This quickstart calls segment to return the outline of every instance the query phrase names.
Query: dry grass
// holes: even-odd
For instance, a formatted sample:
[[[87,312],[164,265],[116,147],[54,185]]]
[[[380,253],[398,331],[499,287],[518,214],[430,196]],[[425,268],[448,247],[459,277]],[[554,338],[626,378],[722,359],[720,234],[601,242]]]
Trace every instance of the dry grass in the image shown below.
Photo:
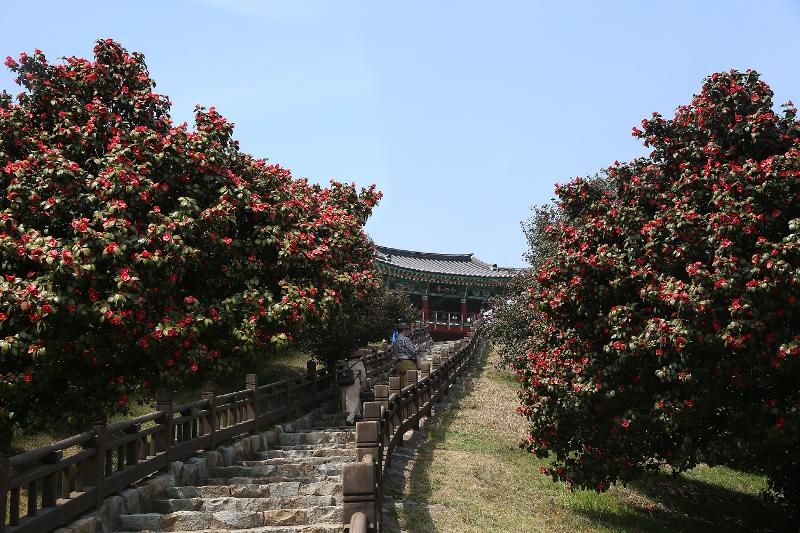
[[[525,433],[525,420],[516,414],[516,385],[512,375],[489,365],[496,356],[491,353],[475,380],[475,387],[458,394],[437,425],[431,427],[428,438],[419,448],[419,455],[405,498],[406,503],[396,518],[410,533],[449,532],[455,533],[488,532],[546,532],[715,531],[797,531],[781,508],[766,504],[758,495],[767,485],[763,478],[721,467],[699,467],[681,476],[657,475],[627,487],[615,487],[603,494],[585,491],[569,492],[565,485],[553,483],[539,473],[539,467],[547,463],[519,449],[517,444]]]

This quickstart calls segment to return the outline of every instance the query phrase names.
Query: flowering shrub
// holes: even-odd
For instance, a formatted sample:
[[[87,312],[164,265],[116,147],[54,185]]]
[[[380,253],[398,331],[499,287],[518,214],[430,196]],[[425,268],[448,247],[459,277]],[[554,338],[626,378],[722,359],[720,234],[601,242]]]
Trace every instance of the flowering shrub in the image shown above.
[[[775,113],[770,89],[755,71],[712,74],[689,105],[678,107],[672,120],[655,113],[632,133],[653,150],[649,156],[609,167],[602,177],[576,180],[556,189],[561,220],[546,229],[556,244],[552,257],[545,259],[530,289],[529,303],[541,318],[531,351],[516,360],[522,411],[531,423],[529,451],[554,460],[544,473],[575,486],[604,490],[617,481],[626,481],[666,465],[682,471],[699,463],[727,464],[768,474],[772,489],[798,508],[800,499],[800,276],[800,126],[791,102]]]
[[[364,347],[369,343],[389,339],[394,326],[399,322],[413,323],[420,315],[405,292],[394,289],[388,289],[382,284],[361,298],[342,306],[337,313],[323,322],[312,323],[298,334],[298,340],[302,349],[322,361],[329,363],[345,358],[356,349]]]
[[[25,90],[15,100],[6,93],[0,94],[0,179],[4,190],[0,206],[0,434],[10,425],[30,425],[115,405],[124,407],[131,391],[160,384],[168,385],[243,364],[249,358],[267,356],[273,348],[291,342],[293,333],[308,321],[321,320],[374,288],[372,245],[362,229],[380,193],[335,182],[328,189],[292,177],[288,170],[241,152],[232,136],[233,126],[212,108],[197,108],[195,130],[170,122],[170,100],[156,93],[141,53],[130,53],[109,39],[96,44],[94,61],[69,57],[64,64],[51,65],[40,51],[5,61]]]

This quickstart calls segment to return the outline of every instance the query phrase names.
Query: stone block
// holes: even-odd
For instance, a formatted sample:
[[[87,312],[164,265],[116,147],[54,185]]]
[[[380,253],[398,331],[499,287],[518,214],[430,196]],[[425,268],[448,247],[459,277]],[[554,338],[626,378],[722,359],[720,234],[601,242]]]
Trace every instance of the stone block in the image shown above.
[[[161,515],[156,513],[141,513],[139,514],[123,515],[120,520],[120,528],[127,531],[141,531],[146,530],[157,531],[161,531]]]
[[[136,514],[141,512],[140,501],[140,491],[135,488],[127,489],[119,493],[122,500],[122,509],[125,514]]]

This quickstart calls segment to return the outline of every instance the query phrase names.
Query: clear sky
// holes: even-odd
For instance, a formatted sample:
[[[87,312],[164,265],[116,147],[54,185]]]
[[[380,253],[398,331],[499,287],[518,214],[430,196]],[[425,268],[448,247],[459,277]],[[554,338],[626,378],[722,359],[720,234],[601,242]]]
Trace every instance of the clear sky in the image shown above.
[[[131,50],[143,51],[159,92],[171,96],[176,121],[191,120],[194,104],[213,105],[234,123],[243,149],[292,169],[294,174],[325,183],[331,178],[367,185],[375,182],[385,195],[366,228],[377,244],[436,252],[473,252],[490,263],[521,267],[525,242],[519,226],[532,205],[550,201],[555,183],[595,172],[616,160],[627,160],[644,152],[629,131],[654,110],[668,114],[698,91],[703,78],[716,70],[755,68],[773,88],[779,103],[792,98],[800,102],[800,71],[798,67],[800,4],[797,0],[584,1],[483,1],[428,0],[395,2],[227,0],[105,2],[0,0],[0,58],[41,47],[51,60],[66,55],[89,57],[96,38],[112,37]],[[0,87],[19,92],[8,71],[0,71]]]

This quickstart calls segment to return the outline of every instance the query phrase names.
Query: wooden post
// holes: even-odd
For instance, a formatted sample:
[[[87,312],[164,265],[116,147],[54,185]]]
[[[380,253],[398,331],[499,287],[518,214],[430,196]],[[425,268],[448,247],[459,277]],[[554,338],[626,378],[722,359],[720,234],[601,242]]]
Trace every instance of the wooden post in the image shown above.
[[[318,403],[318,385],[317,368],[317,364],[315,360],[308,360],[307,363],[307,375],[311,378],[312,382],[312,404],[315,408]]]
[[[4,446],[0,451],[0,533],[4,533],[6,528],[9,487],[9,483],[11,475],[11,471],[9,461],[9,456]]]
[[[400,394],[401,390],[401,378],[398,376],[392,376],[389,378],[388,395],[390,398],[394,394]]]
[[[419,430],[419,416],[418,416],[420,405],[420,389],[418,386],[419,376],[417,370],[409,370],[407,373],[407,385],[413,385],[414,389],[410,399],[408,416],[414,418],[414,422],[412,426],[414,430]]]
[[[142,441],[138,438],[125,445],[125,466],[128,467],[134,466],[138,464],[140,453],[139,447]],[[141,428],[139,424],[135,424],[125,429],[125,434],[137,434]]]
[[[375,470],[373,462],[360,462],[358,463],[347,463],[343,465],[342,474],[342,498],[343,508],[342,515],[343,523],[348,524],[353,515],[360,512],[366,515],[370,531],[379,531],[378,521],[380,510],[377,504]]]
[[[258,430],[258,417],[259,413],[257,389],[258,385],[258,378],[257,374],[246,374],[245,380],[246,382],[246,390],[250,391],[249,400],[246,405],[246,412],[247,420],[252,420],[250,432],[251,435],[256,434]]]
[[[213,450],[216,446],[216,434],[217,424],[216,403],[215,382],[208,381],[203,384],[202,391],[202,399],[208,401],[207,407],[208,413],[202,420],[202,434],[210,436],[208,449]]]
[[[388,385],[375,385],[373,388],[374,397],[374,401],[380,403],[384,409],[388,409],[388,401],[390,394]]]
[[[95,443],[96,447],[92,472],[94,478],[92,484],[95,489],[95,504],[98,509],[104,499],[103,488],[106,466],[106,455],[108,438],[107,425],[107,421],[104,414],[92,423],[92,428],[96,433],[97,437]]]
[[[61,482],[62,471],[58,470],[44,476],[42,484],[42,508],[46,508],[55,507]],[[51,465],[56,464],[63,459],[63,450],[58,450],[47,455],[39,461],[44,465]]]
[[[154,450],[155,455],[162,453],[166,454],[166,464],[165,469],[169,468],[170,460],[170,453],[173,442],[173,422],[173,411],[172,390],[160,389],[157,391],[156,410],[163,414],[156,419],[156,423],[165,425],[161,431],[153,434]]]
[[[426,406],[430,399],[430,392],[431,390],[430,385],[429,378],[431,371],[431,367],[430,363],[426,363],[421,366],[419,374],[419,378],[420,382],[425,382],[425,386],[423,390],[422,402],[421,406]]]
[[[380,531],[380,511],[379,484],[380,460],[379,423],[374,421],[356,423],[357,463],[351,463],[343,465],[343,523],[349,523],[351,516],[357,512],[363,512],[371,526],[371,530]]]

